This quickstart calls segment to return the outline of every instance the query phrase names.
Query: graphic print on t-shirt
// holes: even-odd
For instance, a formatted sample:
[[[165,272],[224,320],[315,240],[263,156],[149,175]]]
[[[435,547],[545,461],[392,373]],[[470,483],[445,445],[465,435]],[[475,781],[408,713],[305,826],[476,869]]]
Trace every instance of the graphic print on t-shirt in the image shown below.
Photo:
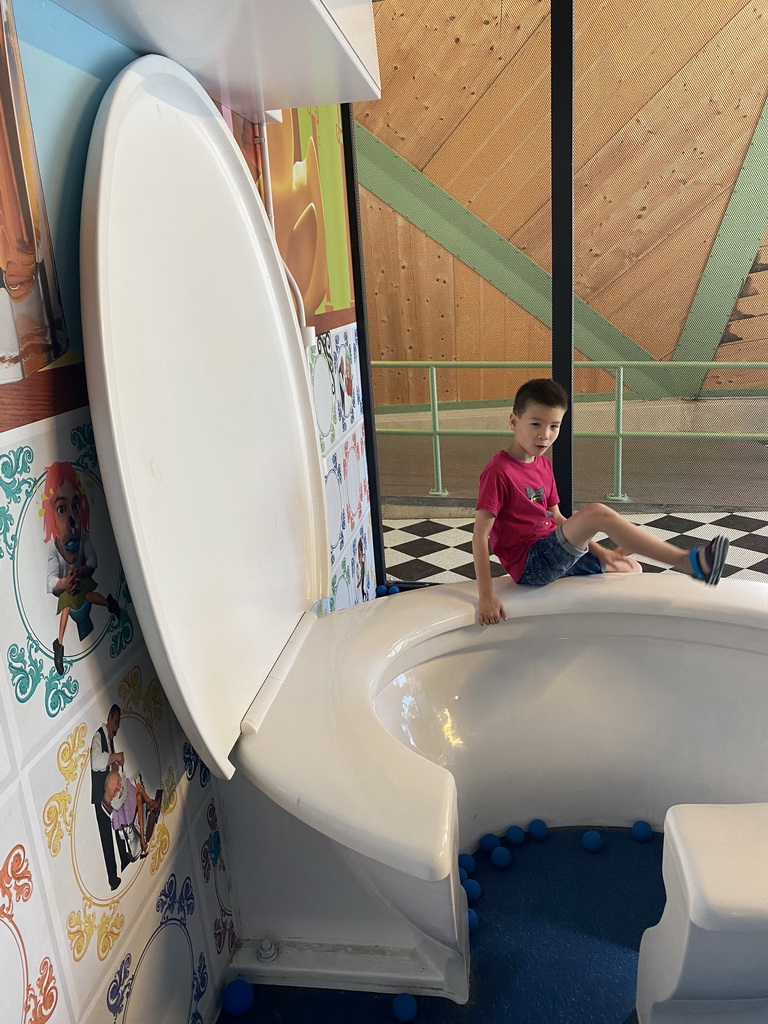
[[[539,504],[544,504],[544,488],[534,489],[526,485],[526,496],[533,502]]]

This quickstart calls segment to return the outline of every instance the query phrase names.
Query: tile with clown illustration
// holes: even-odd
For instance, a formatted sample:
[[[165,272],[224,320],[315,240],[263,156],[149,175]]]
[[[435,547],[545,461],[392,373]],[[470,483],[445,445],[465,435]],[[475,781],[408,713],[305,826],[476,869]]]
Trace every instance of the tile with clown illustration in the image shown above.
[[[111,527],[87,409],[0,434],[0,590],[11,597],[0,606],[0,659],[11,690],[10,711],[18,729],[35,740],[24,748],[27,756],[44,746],[60,720],[93,695],[105,675],[111,675],[128,654],[139,633]]]

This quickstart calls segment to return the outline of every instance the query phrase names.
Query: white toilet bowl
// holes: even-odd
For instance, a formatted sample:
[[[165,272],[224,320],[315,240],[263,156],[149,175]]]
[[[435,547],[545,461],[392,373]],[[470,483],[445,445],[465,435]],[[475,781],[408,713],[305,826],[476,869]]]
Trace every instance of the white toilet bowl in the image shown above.
[[[485,630],[476,625],[473,583],[393,596],[317,619],[309,609],[330,592],[323,482],[302,343],[283,269],[251,176],[222,118],[192,77],[165,58],[147,56],[123,71],[105,98],[94,129],[84,191],[82,257],[84,339],[90,401],[105,493],[137,617],[163,688],[193,745],[218,777],[241,938],[232,968],[241,976],[280,983],[431,993],[466,1001],[468,972],[467,914],[456,863],[459,849],[473,849],[480,834],[542,816],[552,825],[625,825],[643,817],[659,827],[672,803],[762,800],[767,776],[768,587],[745,583],[706,588],[682,576],[566,579],[541,590],[499,584],[509,621]]]

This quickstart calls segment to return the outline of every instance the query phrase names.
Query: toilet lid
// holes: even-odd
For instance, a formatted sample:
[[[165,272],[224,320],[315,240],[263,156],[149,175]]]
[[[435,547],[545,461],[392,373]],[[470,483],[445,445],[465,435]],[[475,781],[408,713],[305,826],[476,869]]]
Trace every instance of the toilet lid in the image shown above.
[[[81,261],[84,342],[89,398],[103,484],[132,602],[156,670],[174,710],[201,757],[215,773],[228,778],[234,770],[229,758],[242,718],[303,614],[329,591],[329,556],[322,470],[304,352],[293,304],[268,220],[244,160],[222,116],[191,74],[164,57],[146,56],[127,67],[112,84],[98,112],[88,157],[82,216]]]

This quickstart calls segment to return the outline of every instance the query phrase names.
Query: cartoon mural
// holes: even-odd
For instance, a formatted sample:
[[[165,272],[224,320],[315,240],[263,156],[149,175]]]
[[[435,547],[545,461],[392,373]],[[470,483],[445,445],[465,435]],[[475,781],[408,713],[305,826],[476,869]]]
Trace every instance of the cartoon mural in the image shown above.
[[[111,615],[120,618],[120,606],[110,592],[106,597],[98,592],[93,575],[97,566],[97,558],[90,535],[90,505],[77,472],[71,463],[57,462],[48,467],[44,481],[42,502],[44,539],[48,544],[47,579],[48,592],[58,599],[56,612],[59,616],[58,637],[53,640],[54,663],[59,676],[64,674],[64,636],[69,618],[76,622],[79,640],[84,640],[94,629],[89,610],[93,604],[106,607]]]
[[[352,280],[351,257],[344,162],[344,145],[340,108],[335,105],[281,111],[281,120],[266,126],[275,236],[278,249],[302,296],[306,322],[320,331],[351,323],[355,304]],[[221,108],[263,197],[262,158],[258,145],[258,127],[225,108]]]
[[[10,557],[15,602],[7,604],[4,636],[25,637],[7,648],[8,664],[16,699],[25,704],[43,686],[45,710],[53,718],[76,698],[83,678],[91,677],[98,666],[88,664],[93,653],[101,663],[100,644],[109,637],[109,657],[119,657],[134,637],[134,624],[127,607],[128,595],[111,528],[100,478],[90,422],[71,417],[68,443],[71,458],[47,460],[44,452],[38,453],[34,441],[0,452],[0,500],[7,500],[0,510],[0,556]],[[95,604],[106,609],[97,629],[90,611]],[[97,566],[105,594],[98,587],[93,575]],[[57,616],[53,640],[52,613]],[[71,618],[77,630],[68,627]],[[39,462],[46,468],[36,472]]]

